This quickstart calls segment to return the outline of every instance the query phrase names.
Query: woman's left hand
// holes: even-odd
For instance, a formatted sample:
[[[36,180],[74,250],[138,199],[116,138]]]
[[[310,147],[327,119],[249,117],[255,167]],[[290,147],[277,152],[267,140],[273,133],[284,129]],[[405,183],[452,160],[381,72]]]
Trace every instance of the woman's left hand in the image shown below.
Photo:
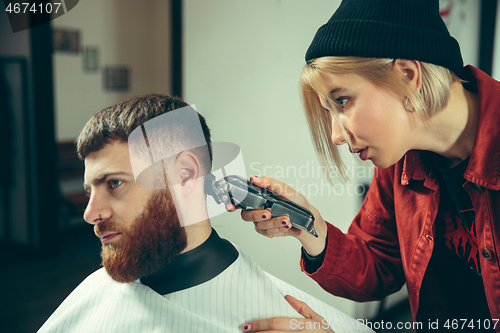
[[[335,333],[329,326],[326,320],[311,309],[306,303],[302,302],[291,296],[287,295],[285,298],[293,308],[303,316],[306,318],[302,319],[282,317],[277,317],[249,322],[243,325],[244,332],[275,332],[273,333],[286,332],[324,332]]]

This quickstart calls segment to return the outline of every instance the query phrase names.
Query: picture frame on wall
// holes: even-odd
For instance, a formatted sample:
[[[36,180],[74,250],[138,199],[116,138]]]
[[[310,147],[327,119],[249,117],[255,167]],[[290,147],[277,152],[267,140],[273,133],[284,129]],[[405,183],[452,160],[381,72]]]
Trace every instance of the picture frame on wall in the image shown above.
[[[127,66],[108,66],[103,69],[104,75],[104,87],[106,91],[127,91],[129,88],[129,80],[130,72]]]
[[[83,64],[83,68],[85,72],[92,73],[97,73],[99,69],[99,51],[98,47],[92,46],[88,46],[84,48],[82,52],[83,56],[82,60]]]
[[[53,32],[53,47],[55,51],[67,52],[72,53],[80,53],[80,33],[78,30],[56,29]]]

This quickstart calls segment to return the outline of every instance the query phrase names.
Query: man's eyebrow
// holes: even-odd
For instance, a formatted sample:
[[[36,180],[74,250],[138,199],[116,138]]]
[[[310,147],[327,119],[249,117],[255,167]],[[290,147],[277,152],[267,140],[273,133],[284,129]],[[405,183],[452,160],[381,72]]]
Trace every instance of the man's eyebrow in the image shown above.
[[[92,185],[96,186],[103,183],[108,177],[122,175],[129,176],[130,178],[131,174],[127,172],[119,171],[121,172],[114,172],[103,174],[100,175],[93,179],[91,182]],[[88,193],[90,193],[90,185],[86,183],[83,184],[84,190]]]

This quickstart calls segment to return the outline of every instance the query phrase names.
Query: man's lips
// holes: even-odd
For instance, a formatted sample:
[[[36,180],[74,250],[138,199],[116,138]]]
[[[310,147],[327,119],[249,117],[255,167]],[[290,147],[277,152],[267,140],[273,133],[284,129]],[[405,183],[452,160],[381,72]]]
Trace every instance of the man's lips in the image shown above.
[[[105,233],[100,236],[101,242],[103,244],[108,242],[112,240],[118,236],[122,234],[123,233],[117,232],[108,232],[106,233]]]

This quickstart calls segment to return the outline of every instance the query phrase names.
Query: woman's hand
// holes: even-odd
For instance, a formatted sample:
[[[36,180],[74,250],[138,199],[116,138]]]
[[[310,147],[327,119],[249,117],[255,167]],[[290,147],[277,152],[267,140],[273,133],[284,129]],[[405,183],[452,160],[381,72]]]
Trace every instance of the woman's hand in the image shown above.
[[[282,197],[310,210],[313,214],[315,219],[315,229],[318,235],[317,238],[302,230],[292,227],[289,218],[285,216],[271,218],[271,213],[267,210],[242,211],[241,216],[244,221],[254,222],[255,230],[259,233],[270,238],[278,236],[292,236],[297,238],[302,244],[305,249],[311,256],[315,256],[321,253],[324,249],[327,230],[326,224],[317,209],[310,205],[304,196],[287,185],[272,178],[266,176],[261,178],[257,177],[251,177],[250,181],[258,187],[265,188]],[[231,204],[227,204],[225,208],[229,211],[235,211],[236,207]]]
[[[324,332],[335,333],[329,326],[326,320],[315,312],[305,303],[300,301],[289,295],[288,294],[285,298],[293,308],[303,316],[306,318],[301,319],[282,317],[277,317],[253,321],[243,325],[244,332],[274,332],[274,333],[295,331],[293,332]]]

